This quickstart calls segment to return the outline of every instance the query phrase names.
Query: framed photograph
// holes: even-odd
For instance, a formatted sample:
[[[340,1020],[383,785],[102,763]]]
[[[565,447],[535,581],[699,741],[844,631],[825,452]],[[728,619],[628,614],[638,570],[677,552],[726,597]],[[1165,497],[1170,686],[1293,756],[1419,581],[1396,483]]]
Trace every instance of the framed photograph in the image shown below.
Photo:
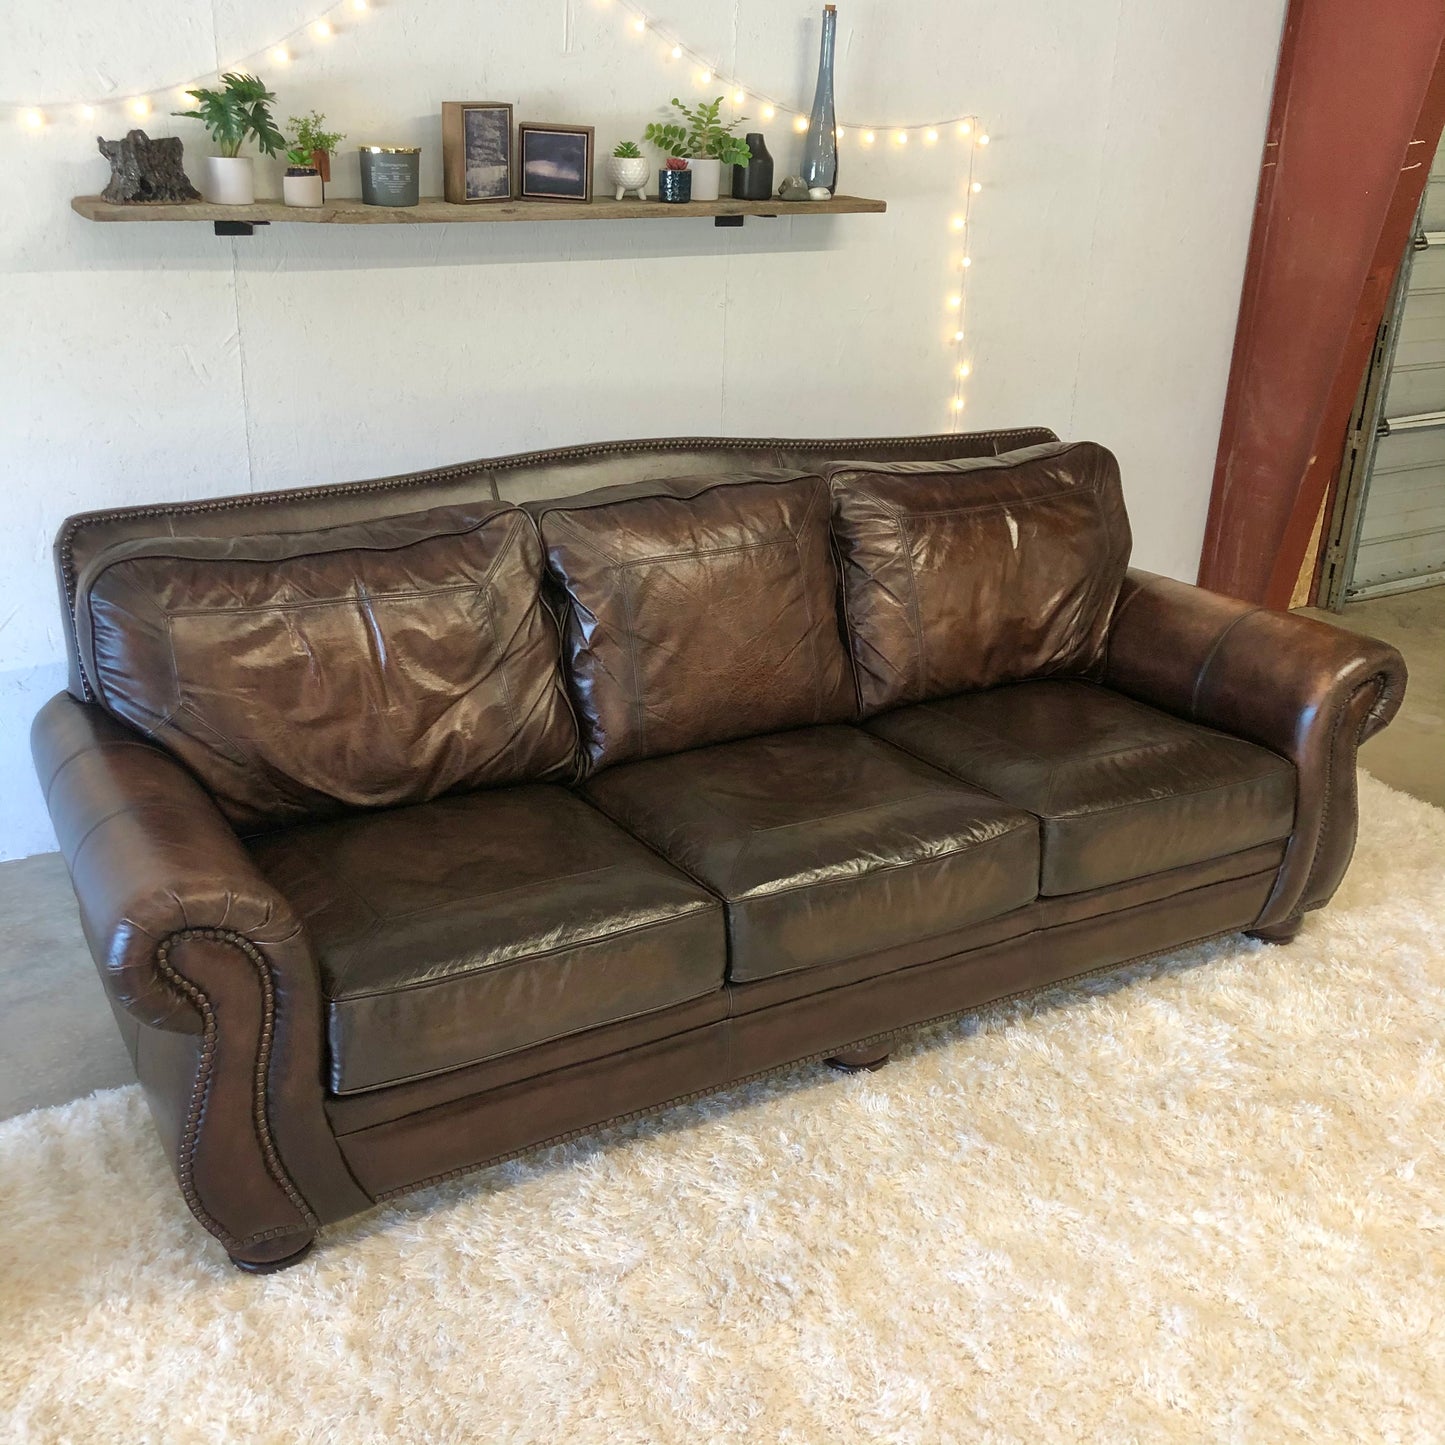
[[[447,202],[466,203],[509,200],[513,196],[515,168],[512,140],[513,110],[511,103],[485,102],[444,102],[442,108],[444,196]]]
[[[523,199],[571,201],[591,201],[592,193],[594,131],[592,127],[557,125],[523,122],[518,127],[518,152],[519,196]]]

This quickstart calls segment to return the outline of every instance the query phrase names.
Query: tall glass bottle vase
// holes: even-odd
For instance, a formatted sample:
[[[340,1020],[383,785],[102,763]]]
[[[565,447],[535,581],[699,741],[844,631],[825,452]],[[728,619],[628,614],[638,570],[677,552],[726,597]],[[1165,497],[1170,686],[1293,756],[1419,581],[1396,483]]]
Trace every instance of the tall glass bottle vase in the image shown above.
[[[818,81],[807,134],[800,173],[808,188],[825,187],[832,193],[837,189],[837,143],[834,98],[834,64],[837,14],[835,5],[829,3],[824,9],[822,37]]]

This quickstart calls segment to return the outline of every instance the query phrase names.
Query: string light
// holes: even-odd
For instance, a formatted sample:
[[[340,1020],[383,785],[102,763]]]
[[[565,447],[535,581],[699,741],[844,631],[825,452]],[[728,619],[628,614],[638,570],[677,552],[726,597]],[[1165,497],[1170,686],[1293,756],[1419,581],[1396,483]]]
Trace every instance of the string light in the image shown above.
[[[952,126],[960,140],[974,139],[966,151],[968,159],[963,212],[949,218],[953,232],[968,233],[970,200],[983,191],[983,182],[974,176],[974,157],[992,142],[990,134],[979,127],[975,116],[963,116],[921,124],[869,126],[860,121],[850,121],[863,147],[874,147],[881,129],[899,149],[906,147],[912,134],[917,131],[924,146],[936,146],[946,127]],[[730,91],[733,105],[740,108],[749,101],[750,88],[717,73],[704,56],[659,25],[633,0],[620,0],[629,32],[641,37],[654,29],[663,41],[665,55],[676,61],[688,57],[697,65],[696,80],[702,86],[717,84]],[[297,58],[296,39],[304,55],[306,34],[321,43],[334,39],[338,32],[330,17],[344,8],[361,16],[370,10],[370,0],[331,0],[324,13],[254,54],[278,66],[290,66]],[[772,122],[781,114],[792,117],[792,130],[801,135],[809,129],[809,115],[795,107],[752,90],[762,121]],[[148,93],[133,95],[120,103],[130,115],[140,120],[150,115],[154,105],[178,90],[189,103],[191,86],[163,86]],[[35,132],[47,126],[46,107],[34,105],[18,106],[0,103],[0,109],[11,109],[22,127]],[[957,355],[952,369],[956,387],[949,409],[955,418],[964,410],[966,402],[959,385],[972,375],[971,362]],[[965,341],[964,314],[967,298],[963,290],[946,294],[946,309],[959,314],[958,326],[951,334],[953,346],[961,348]],[[71,103],[76,117],[87,122],[93,121],[101,108],[118,102],[105,99]],[[955,253],[950,265],[967,274],[972,264],[972,257]],[[839,144],[845,139],[846,131],[840,124],[834,131]],[[606,9],[615,0],[593,0],[598,9]],[[244,59],[226,69],[247,68]],[[52,113],[66,102],[56,101],[50,108]]]

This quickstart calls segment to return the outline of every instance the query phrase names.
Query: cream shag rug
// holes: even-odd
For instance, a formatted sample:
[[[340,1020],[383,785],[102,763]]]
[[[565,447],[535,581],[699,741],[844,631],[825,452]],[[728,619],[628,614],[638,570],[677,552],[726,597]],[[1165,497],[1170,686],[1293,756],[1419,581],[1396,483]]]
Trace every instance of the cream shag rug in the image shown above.
[[[815,1065],[416,1196],[331,1231],[307,1263],[263,1280],[237,1274],[185,1212],[133,1087],[0,1124],[0,1433],[5,1440],[112,1441],[832,1442],[1445,1441],[1445,814],[1362,778],[1362,841],[1344,890],[1290,948],[1231,938],[919,1036],[880,1074],[846,1078]]]

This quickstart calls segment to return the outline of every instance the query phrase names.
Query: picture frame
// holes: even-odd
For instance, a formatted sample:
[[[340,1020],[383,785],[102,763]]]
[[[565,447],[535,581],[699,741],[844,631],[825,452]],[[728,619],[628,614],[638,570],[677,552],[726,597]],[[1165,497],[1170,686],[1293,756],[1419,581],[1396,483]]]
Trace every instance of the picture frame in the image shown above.
[[[591,201],[594,163],[594,128],[590,126],[524,122],[517,127],[517,158],[518,196],[522,199],[587,203]]]
[[[513,138],[513,105],[506,102],[479,101],[442,103],[443,176],[444,198],[448,203],[467,204],[512,200],[516,187],[516,165]]]

